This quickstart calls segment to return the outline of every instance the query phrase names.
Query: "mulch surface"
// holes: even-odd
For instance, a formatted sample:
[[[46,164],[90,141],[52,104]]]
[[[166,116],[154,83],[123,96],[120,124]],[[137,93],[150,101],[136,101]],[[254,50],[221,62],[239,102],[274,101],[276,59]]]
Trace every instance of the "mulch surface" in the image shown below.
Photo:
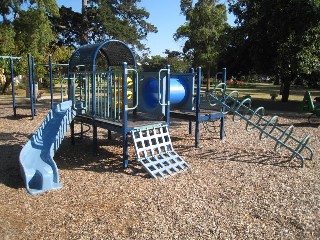
[[[128,169],[123,169],[121,157],[122,149],[120,136],[114,134],[112,140],[107,140],[107,133],[103,128],[98,131],[98,155],[92,154],[92,133],[90,129],[81,140],[78,136],[76,144],[72,146],[69,132],[54,157],[58,167],[62,188],[37,195],[29,195],[26,191],[20,174],[19,163],[19,154],[23,146],[37,129],[48,112],[48,108],[39,108],[35,119],[31,120],[29,109],[17,109],[17,116],[13,118],[10,103],[2,101],[0,112],[0,239],[237,239],[320,239],[320,173],[319,156],[320,138],[319,123],[308,124],[307,115],[288,112],[279,112],[279,126],[285,129],[293,123],[295,127],[292,135],[302,140],[306,135],[311,135],[309,146],[315,150],[314,161],[306,161],[304,169],[300,167],[300,161],[296,159],[288,161],[291,154],[286,150],[274,152],[275,143],[272,139],[260,140],[258,130],[246,131],[244,122],[234,123],[230,115],[226,116],[225,139],[219,140],[219,128],[213,125],[201,126],[201,148],[194,148],[194,135],[188,135],[188,122],[173,119],[170,130],[171,138],[175,149],[191,167],[187,171],[169,178],[156,180],[150,178],[136,161],[132,143],[129,148],[131,161]]]

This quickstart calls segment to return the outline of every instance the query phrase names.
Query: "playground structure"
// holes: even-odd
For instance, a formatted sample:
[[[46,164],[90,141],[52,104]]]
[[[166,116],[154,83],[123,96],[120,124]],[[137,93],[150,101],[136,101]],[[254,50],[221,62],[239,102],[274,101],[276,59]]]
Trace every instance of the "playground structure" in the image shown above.
[[[33,57],[29,54],[28,55],[28,83],[30,90],[30,105],[32,120],[36,114],[36,107],[37,97],[38,91],[36,87],[38,83],[36,82],[37,75],[36,67],[43,67],[47,68],[49,82],[50,98],[50,109],[54,109],[54,77],[53,70],[57,67],[61,67],[69,69],[68,68],[69,64],[67,64],[53,63],[52,57],[50,54],[48,61],[48,63],[35,63],[35,61]],[[62,82],[65,78],[61,78],[60,81],[60,100],[62,103],[63,99],[63,94],[64,96]]]
[[[313,117],[320,118],[320,104],[316,105],[314,104],[312,99],[311,94],[309,91],[306,91],[304,95],[303,102],[302,110],[305,111],[307,111],[311,113],[311,115],[309,115],[308,119],[309,123]]]
[[[291,154],[289,161],[295,158],[299,159],[301,163],[301,167],[303,167],[306,159],[313,160],[314,152],[308,145],[310,138],[309,134],[302,141],[293,136],[293,132],[294,126],[292,125],[285,129],[278,126],[278,116],[274,116],[268,119],[264,116],[265,112],[264,108],[260,107],[255,110],[251,109],[251,98],[246,98],[240,102],[238,99],[239,95],[239,91],[232,91],[227,94],[226,91],[226,83],[217,84],[213,92],[208,92],[207,95],[211,106],[219,105],[225,107],[224,115],[230,111],[233,115],[233,121],[237,122],[243,119],[246,121],[246,130],[249,131],[256,128],[260,133],[259,138],[261,140],[269,138],[276,142],[274,149],[277,153],[282,148],[286,148]],[[301,154],[306,151],[310,154],[307,159]]]
[[[187,73],[170,73],[170,66],[157,72],[138,73],[136,69],[136,64],[131,52],[127,49],[126,45],[119,41],[109,41],[105,43],[93,45],[86,45],[81,47],[70,57],[69,76],[71,80],[69,89],[78,114],[76,120],[87,124],[91,124],[93,129],[93,141],[94,149],[97,149],[97,127],[107,128],[110,137],[112,131],[122,133],[123,155],[123,166],[127,168],[128,164],[127,135],[137,129],[149,128],[161,124],[157,119],[164,118],[163,124],[170,125],[170,119],[171,115],[176,118],[189,120],[189,132],[191,135],[191,126],[192,122],[196,122],[195,133],[195,146],[199,145],[200,132],[199,127],[200,122],[209,121],[216,119],[221,119],[220,130],[221,139],[223,134],[223,123],[224,115],[220,112],[210,110],[204,111],[200,111],[201,68],[197,68],[197,73],[193,72]],[[197,94],[194,95],[195,83],[197,77]],[[118,50],[117,54],[114,54],[114,48]],[[226,72],[224,69],[224,80],[226,77]],[[127,99],[129,94],[132,99]],[[93,59],[92,55],[98,59]],[[145,119],[150,120],[147,123]]]
[[[140,78],[136,69],[136,63],[131,51],[123,42],[112,40],[100,44],[86,45],[79,48],[70,58],[69,69],[68,95],[72,103],[63,114],[74,111],[76,112],[75,121],[92,125],[93,133],[93,146],[97,149],[97,128],[100,127],[108,130],[110,137],[112,132],[120,133],[122,137],[123,155],[123,166],[127,167],[129,163],[128,154],[128,136],[133,135],[138,160],[152,177],[166,177],[187,170],[189,166],[174,150],[169,135],[170,113],[170,100],[175,98],[170,98],[170,66],[150,75],[152,84],[157,85],[156,90],[146,97],[139,90],[139,83],[146,81],[146,76]],[[25,146],[20,155],[20,165],[23,173],[30,173],[24,175],[25,182],[28,192],[32,194],[41,192],[59,187],[58,178],[58,170],[54,164],[49,164],[48,158],[42,158],[43,154],[47,155],[44,147],[48,145],[35,145],[30,143]],[[178,106],[186,108],[186,103],[192,111],[193,99],[186,100],[190,94],[184,89],[185,85],[179,87],[178,80],[174,87],[181,89],[172,96],[178,99],[173,101]],[[56,129],[66,125],[65,121],[61,122],[54,116],[47,121],[36,131],[44,134],[35,133],[34,138],[42,140],[47,133],[46,129],[53,125]],[[40,156],[36,162],[27,153],[36,151],[35,149],[40,150]],[[154,103],[138,109],[140,101],[148,101]],[[71,134],[74,142],[74,122],[68,122],[71,126]],[[153,78],[158,79],[155,83]],[[142,108],[145,112],[140,112]]]
[[[11,93],[12,97],[12,105],[14,116],[16,116],[17,105],[16,101],[15,84],[14,77],[15,79],[14,66],[14,60],[18,60],[22,58],[21,57],[9,56],[0,56],[0,59],[9,59],[10,63],[9,61],[10,74],[12,89]]]
[[[309,150],[312,159],[314,151],[308,147],[309,135],[302,142],[292,136],[293,125],[284,131],[276,125],[277,120],[276,116],[268,120],[263,117],[264,109],[260,108],[254,111],[248,106],[252,99],[246,99],[241,102],[237,101],[238,95],[236,91],[226,94],[226,69],[222,70],[223,83],[217,85],[213,93],[207,93],[212,110],[205,110],[200,107],[201,84],[202,76],[201,68],[189,73],[171,73],[170,66],[153,73],[141,73],[137,71],[137,65],[133,54],[126,44],[117,40],[109,40],[102,43],[84,45],[77,49],[70,58],[68,69],[68,94],[69,100],[58,105],[51,110],[43,123],[35,134],[22,150],[20,156],[20,164],[26,187],[29,193],[33,194],[60,187],[58,169],[53,159],[54,153],[61,142],[69,124],[71,129],[71,139],[75,144],[75,122],[81,123],[81,134],[83,134],[83,124],[91,125],[94,150],[98,149],[98,127],[108,130],[108,139],[113,132],[122,135],[122,159],[124,168],[128,167],[129,163],[128,145],[131,136],[133,141],[137,159],[145,170],[154,178],[164,178],[185,171],[190,167],[178,154],[173,148],[169,133],[170,117],[189,121],[189,133],[191,133],[191,124],[195,121],[195,146],[199,147],[200,123],[216,120],[220,120],[220,139],[224,137],[224,115],[230,111],[241,118],[247,121],[247,130],[254,128],[261,130],[260,139],[270,137],[277,142],[275,148],[276,152],[283,146],[293,153],[290,159],[300,158],[302,167],[305,160],[301,153],[304,149]],[[289,140],[299,144],[295,149],[288,145]],[[273,136],[276,130],[280,131],[280,137]],[[248,112],[252,115],[247,117]],[[254,121],[257,116],[258,120]]]

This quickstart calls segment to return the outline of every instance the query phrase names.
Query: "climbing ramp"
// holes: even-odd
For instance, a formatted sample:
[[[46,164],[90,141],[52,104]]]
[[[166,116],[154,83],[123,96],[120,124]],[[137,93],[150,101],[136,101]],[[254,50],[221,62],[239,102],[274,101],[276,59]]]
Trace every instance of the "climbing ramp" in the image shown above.
[[[293,160],[294,158],[299,159],[301,163],[301,167],[304,167],[305,159],[313,160],[314,152],[308,145],[310,138],[309,134],[302,141],[293,136],[293,124],[283,130],[278,124],[278,116],[274,116],[268,119],[265,115],[264,117],[265,112],[264,108],[260,107],[255,110],[251,109],[251,98],[246,98],[242,100],[239,100],[239,91],[232,91],[227,94],[226,91],[226,86],[223,82],[216,86],[212,92],[207,92],[207,98],[211,106],[221,106],[224,114],[231,112],[233,113],[233,121],[237,122],[243,119],[246,121],[246,130],[249,131],[255,129],[261,132],[259,136],[260,140],[270,138],[276,142],[274,149],[277,152],[283,148],[287,149],[291,154],[289,161]],[[310,154],[307,159],[304,155],[306,152]]]
[[[72,101],[66,101],[55,106],[55,108],[49,111],[49,112],[41,125],[24,147],[20,153],[20,166],[21,172],[27,191],[31,194],[37,194],[49,190],[61,188],[59,181],[58,169],[53,159],[54,154],[58,149],[75,114],[72,108]]]
[[[144,128],[136,129],[132,131],[132,135],[134,143],[135,150],[138,157],[138,162],[140,162],[145,170],[154,178],[165,178],[176,174],[184,171],[191,167],[177,154],[173,148],[170,137],[167,125],[158,125],[160,126],[148,127]]]

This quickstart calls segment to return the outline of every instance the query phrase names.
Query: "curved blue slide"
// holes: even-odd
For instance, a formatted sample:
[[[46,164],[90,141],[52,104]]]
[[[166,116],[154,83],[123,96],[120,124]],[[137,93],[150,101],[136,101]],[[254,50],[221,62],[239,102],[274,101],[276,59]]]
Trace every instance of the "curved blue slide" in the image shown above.
[[[50,110],[42,124],[20,152],[20,169],[27,191],[31,194],[37,194],[49,190],[61,188],[62,186],[59,181],[58,169],[53,159],[55,153],[59,147],[67,131],[69,125],[72,121],[76,113],[72,109],[72,101],[65,101],[55,106],[54,109]]]

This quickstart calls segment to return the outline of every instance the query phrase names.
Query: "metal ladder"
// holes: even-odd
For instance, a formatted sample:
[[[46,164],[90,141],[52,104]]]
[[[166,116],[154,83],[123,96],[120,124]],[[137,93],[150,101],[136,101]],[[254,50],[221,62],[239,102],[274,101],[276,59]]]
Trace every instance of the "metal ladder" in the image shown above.
[[[168,126],[164,124],[153,126],[148,127],[135,129],[131,131],[134,143],[135,151],[138,157],[138,162],[140,162],[144,169],[154,178],[165,178],[187,170],[190,166],[179,156],[173,148],[170,137],[169,133]]]

